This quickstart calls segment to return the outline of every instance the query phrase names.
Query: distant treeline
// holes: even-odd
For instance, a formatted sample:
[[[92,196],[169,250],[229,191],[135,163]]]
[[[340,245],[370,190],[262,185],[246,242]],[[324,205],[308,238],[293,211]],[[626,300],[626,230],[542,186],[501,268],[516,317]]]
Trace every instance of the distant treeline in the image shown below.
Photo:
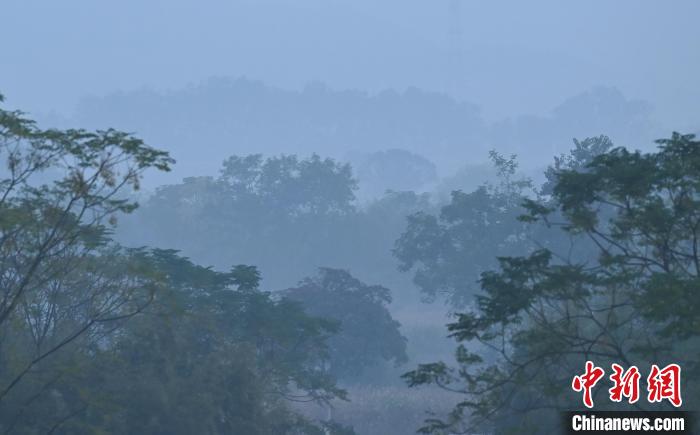
[[[65,124],[96,128],[113,127],[138,134],[149,142],[167,148],[178,162],[177,176],[214,175],[220,161],[233,154],[262,153],[268,155],[291,153],[306,155],[314,152],[346,161],[353,155],[391,149],[403,149],[426,157],[436,163],[441,174],[453,173],[466,162],[484,162],[490,149],[519,154],[521,163],[527,167],[547,165],[548,156],[566,151],[571,139],[606,134],[619,144],[646,144],[663,134],[653,122],[651,107],[645,102],[626,99],[617,89],[599,87],[566,100],[545,117],[525,115],[492,123],[485,121],[476,105],[457,101],[445,95],[412,88],[402,91],[389,90],[374,94],[358,91],[334,91],[319,83],[312,83],[300,91],[284,90],[246,79],[213,79],[185,89],[165,92],[142,90],[83,99],[70,119],[62,120]]]

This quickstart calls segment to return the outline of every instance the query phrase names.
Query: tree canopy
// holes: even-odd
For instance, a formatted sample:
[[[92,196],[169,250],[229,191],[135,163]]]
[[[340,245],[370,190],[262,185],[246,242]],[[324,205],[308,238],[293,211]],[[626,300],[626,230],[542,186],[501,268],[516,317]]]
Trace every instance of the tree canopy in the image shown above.
[[[406,229],[396,241],[394,251],[402,271],[414,271],[414,282],[429,300],[443,295],[454,307],[464,307],[474,294],[479,274],[495,266],[496,257],[515,252],[525,252],[529,244],[527,228],[515,218],[523,211],[520,204],[523,197],[532,186],[529,180],[516,178],[517,163],[514,156],[507,158],[493,151],[490,156],[498,172],[500,181],[499,185],[485,184],[471,192],[453,191],[450,202],[442,207],[438,215],[422,211],[409,215]]]
[[[152,148],[131,135],[113,130],[99,131],[41,129],[21,112],[0,109],[0,153],[5,160],[5,168],[0,179],[0,379],[0,407],[4,429],[10,431],[31,407],[43,406],[48,409],[46,389],[72,370],[75,352],[97,346],[103,337],[118,328],[123,321],[141,312],[152,300],[158,289],[157,279],[135,261],[133,257],[110,242],[109,235],[118,215],[131,212],[137,204],[124,198],[129,191],[138,188],[142,172],[150,168],[168,170],[173,161],[166,153]]]
[[[226,273],[199,266],[169,249],[126,249],[111,239],[117,216],[132,212],[138,204],[130,199],[145,169],[168,170],[173,162],[166,153],[151,148],[133,136],[118,131],[42,130],[20,112],[0,110],[0,151],[7,162],[0,183],[0,427],[2,433],[145,433],[348,434],[353,430],[333,422],[313,422],[288,406],[297,400],[323,403],[347,397],[325,368],[330,357],[327,341],[338,329],[333,321],[307,315],[300,303],[259,290],[260,274],[254,266],[237,265]],[[278,160],[279,166],[296,166],[304,176],[336,167],[316,158],[298,164],[294,158]],[[336,212],[321,208],[324,185],[319,185],[320,193],[311,193],[296,210],[301,213]],[[294,179],[297,169],[280,169]]]
[[[311,315],[327,318],[337,322],[338,332],[328,342],[330,351],[329,370],[337,377],[343,379],[361,374],[365,370],[385,361],[398,365],[406,362],[406,340],[399,331],[400,324],[394,320],[386,305],[391,302],[390,290],[378,285],[368,285],[353,277],[346,271],[326,268],[322,268],[316,277],[308,278],[301,281],[298,287],[288,289],[283,293],[289,298],[300,302]]]
[[[404,376],[411,385],[436,384],[458,392],[465,397],[448,417],[426,421],[425,433],[449,433],[487,426],[502,431],[527,428],[529,433],[550,433],[560,420],[551,410],[581,407],[580,398],[569,389],[572,375],[581,371],[587,359],[604,366],[616,363],[646,370],[652,364],[680,363],[686,374],[683,379],[686,399],[697,397],[698,387],[693,378],[700,364],[698,311],[700,300],[698,289],[698,231],[700,227],[700,144],[693,135],[674,134],[668,139],[658,140],[658,152],[648,153],[604,146],[583,165],[567,164],[551,170],[551,195],[538,200],[524,198],[525,213],[521,221],[542,223],[560,230],[574,240],[573,255],[541,248],[520,256],[500,256],[498,268],[481,274],[481,290],[476,296],[472,307],[447,327],[459,344],[456,354],[457,368],[442,362],[423,365]],[[477,342],[488,351],[477,354],[469,349]],[[595,407],[603,409],[621,405],[599,401]],[[585,252],[592,247],[596,255],[590,258]],[[639,403],[638,407],[650,409],[653,405]],[[696,403],[691,399],[684,402],[684,407]]]

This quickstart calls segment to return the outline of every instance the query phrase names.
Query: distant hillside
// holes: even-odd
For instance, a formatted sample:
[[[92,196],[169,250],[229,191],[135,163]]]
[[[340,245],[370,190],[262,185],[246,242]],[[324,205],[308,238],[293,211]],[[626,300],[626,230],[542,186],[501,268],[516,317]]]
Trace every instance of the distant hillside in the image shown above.
[[[318,83],[310,84],[301,91],[285,90],[268,86],[260,82],[242,79],[212,79],[196,86],[164,93],[145,90],[82,99],[69,123],[94,128],[114,127],[134,132],[154,145],[170,150],[178,162],[174,173],[147,184],[178,181],[185,176],[215,174],[226,156],[252,153],[308,155],[313,152],[345,160],[354,155],[399,149],[419,154],[434,162],[441,177],[450,174],[467,164],[483,162],[489,149],[517,153],[524,166],[538,166],[550,161],[552,154],[566,151],[572,145],[570,139],[605,134],[621,144],[637,147],[648,145],[658,135],[651,120],[652,109],[646,102],[627,100],[617,89],[600,87],[566,100],[546,117],[522,116],[488,125],[481,117],[477,105],[457,101],[445,95],[411,88],[401,92],[389,90],[375,94],[358,91],[336,91]]]

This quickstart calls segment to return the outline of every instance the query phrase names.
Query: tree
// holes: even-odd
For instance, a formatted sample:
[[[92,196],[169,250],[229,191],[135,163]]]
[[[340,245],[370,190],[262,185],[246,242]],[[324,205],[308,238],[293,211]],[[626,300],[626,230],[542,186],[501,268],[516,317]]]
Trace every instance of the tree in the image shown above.
[[[530,180],[514,179],[518,167],[514,157],[506,158],[492,151],[491,157],[502,182],[498,185],[483,185],[471,193],[453,191],[450,204],[443,206],[438,216],[422,212],[415,213],[409,216],[407,229],[395,243],[394,255],[400,262],[400,271],[414,270],[414,282],[430,301],[443,294],[454,307],[465,307],[476,290],[479,274],[495,266],[497,256],[515,252],[524,252],[529,245],[525,226],[517,221],[517,216],[523,212],[519,202],[531,187]]]
[[[316,155],[303,159],[293,156],[282,156],[263,159],[261,155],[231,156],[224,162],[220,178],[200,177],[184,179],[182,183],[161,187],[120,231],[119,236],[123,243],[139,246],[144,244],[178,249],[198,262],[224,268],[233,263],[253,264],[270,271],[267,280],[280,287],[296,281],[305,273],[313,271],[335,244],[330,242],[331,236],[355,214],[354,193],[356,186],[350,168],[331,159],[323,159]]]
[[[0,182],[0,354],[0,407],[5,411],[14,409],[20,414],[5,414],[3,420],[11,422],[42,397],[47,388],[64,369],[52,366],[52,361],[60,361],[68,348],[85,350],[128,318],[142,311],[154,294],[158,284],[147,271],[138,268],[129,256],[109,243],[109,227],[114,225],[117,215],[131,212],[137,205],[123,197],[130,189],[138,189],[141,173],[150,168],[167,171],[172,161],[166,153],[149,147],[131,135],[113,130],[90,132],[83,130],[42,130],[20,112],[0,109],[0,153],[4,154],[6,168]],[[8,403],[25,403],[15,409]]]
[[[600,136],[587,138],[581,141],[574,139],[574,148],[570,151],[568,155],[564,154],[554,157],[554,164],[545,170],[545,176],[546,180],[540,191],[544,194],[551,195],[557,180],[558,174],[563,170],[575,170],[579,172],[583,172],[587,170],[587,166],[592,162],[594,158],[608,151],[614,147],[612,142],[607,136],[601,135]]]
[[[331,159],[323,159],[314,153],[309,159],[299,160],[295,155],[284,155],[263,160],[260,154],[243,157],[233,156],[224,161],[221,177],[232,200],[239,201],[249,199],[258,201],[260,205],[275,209],[276,213],[293,217],[307,215],[316,216],[328,214],[343,214],[353,211],[354,192],[357,183],[352,177],[351,166],[340,164]]]
[[[399,365],[407,361],[406,350],[406,340],[399,331],[400,324],[393,319],[386,306],[391,301],[390,290],[378,285],[368,285],[350,275],[347,271],[335,269],[321,268],[317,277],[303,279],[298,287],[283,291],[285,296],[300,303],[310,315],[328,319],[338,322],[339,332],[329,340],[330,361],[330,372],[339,378],[346,379],[359,375],[366,369],[385,361]]]
[[[699,389],[693,379],[699,368],[700,294],[697,290],[700,277],[698,235],[700,228],[700,143],[691,135],[673,134],[671,138],[657,141],[659,148],[655,153],[632,152],[624,148],[612,148],[592,158],[585,166],[554,170],[552,197],[545,201],[526,200],[524,222],[543,222],[582,242],[585,250],[594,245],[597,255],[593,260],[584,255],[559,255],[546,248],[521,256],[499,258],[500,269],[481,274],[481,293],[476,297],[474,309],[460,315],[448,328],[458,343],[456,369],[444,363],[426,364],[405,375],[410,385],[436,384],[464,395],[464,399],[446,419],[432,419],[422,430],[427,433],[468,431],[485,424],[500,431],[526,428],[529,433],[549,433],[558,420],[551,410],[581,407],[581,399],[570,391],[572,377],[583,370],[584,361],[591,360],[603,368],[615,362],[626,367],[637,365],[643,373],[652,364],[678,363],[684,368],[684,407],[692,408]],[[468,350],[476,342],[491,350],[491,361]],[[621,409],[625,406],[599,399],[596,409]],[[653,406],[639,402],[633,407],[647,410]]]
[[[56,427],[55,433],[88,434],[95,432],[173,434],[210,433],[281,434],[323,434],[323,424],[311,421],[292,410],[288,403],[310,401],[321,403],[346,396],[324,369],[328,354],[326,342],[335,329],[333,322],[306,315],[299,303],[286,299],[278,299],[258,288],[260,275],[255,267],[239,265],[226,274],[196,265],[171,250],[140,250],[132,252],[142,267],[155,271],[163,284],[152,303],[138,316],[132,318],[120,328],[119,333],[110,335],[76,359],[80,371],[51,384],[52,400],[42,402],[53,406],[27,411],[15,424],[15,431],[35,430],[64,408],[75,410]]]

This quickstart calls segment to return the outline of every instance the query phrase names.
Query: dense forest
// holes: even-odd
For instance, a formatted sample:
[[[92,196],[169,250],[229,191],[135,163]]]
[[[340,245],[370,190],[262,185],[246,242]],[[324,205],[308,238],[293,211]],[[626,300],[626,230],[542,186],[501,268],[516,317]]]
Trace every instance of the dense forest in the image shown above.
[[[693,134],[675,133],[651,143],[617,145],[607,135],[584,137],[556,145],[561,150],[536,178],[522,173],[518,156],[493,150],[487,153],[489,164],[462,169],[454,179],[440,178],[435,164],[417,153],[428,138],[405,131],[415,142],[386,143],[387,151],[366,153],[347,163],[331,149],[326,156],[300,148],[300,153],[231,153],[220,160],[217,175],[207,172],[141,192],[145,174],[170,171],[178,163],[168,154],[123,131],[44,128],[19,111],[0,108],[0,150],[3,159],[0,202],[0,432],[30,434],[351,434],[552,433],[561,422],[558,411],[580,407],[580,396],[571,391],[571,378],[593,357],[599,365],[634,364],[646,373],[651,364],[683,366],[683,409],[698,408],[700,364],[700,143]],[[358,106],[398,105],[427,122],[432,118],[411,112],[412,100],[432,99],[455,114],[469,134],[460,138],[492,135],[468,106],[410,91],[402,95],[342,95],[344,113],[316,112],[329,120],[315,141],[352,137],[363,143],[363,124],[374,117]],[[223,84],[213,94],[252,92],[251,100],[264,106],[266,99],[331,98],[324,88],[309,88],[301,94],[280,95],[259,85],[246,82]],[[200,118],[181,122],[172,140],[195,143]],[[294,129],[315,109],[280,109],[279,120]],[[144,109],[181,119],[185,110],[168,102],[171,111],[148,109],[162,98],[143,94]],[[261,108],[246,108],[246,121],[219,139],[224,153],[227,135],[241,135]],[[577,101],[562,105],[555,116],[576,118]],[[269,141],[294,140],[294,132],[277,129]],[[517,120],[495,129],[506,141]],[[205,87],[180,96],[184,108]],[[621,409],[625,406],[600,400],[600,409]],[[397,184],[393,190],[376,188],[379,179]],[[86,113],[106,117],[95,103]],[[417,133],[427,128],[413,123]]]

